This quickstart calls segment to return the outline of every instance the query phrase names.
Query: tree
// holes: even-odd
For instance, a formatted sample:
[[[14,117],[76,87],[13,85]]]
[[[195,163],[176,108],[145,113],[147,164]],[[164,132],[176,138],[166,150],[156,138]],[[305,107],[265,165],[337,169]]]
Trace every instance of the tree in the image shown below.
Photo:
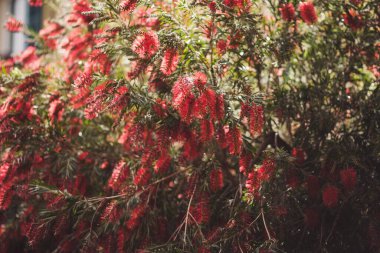
[[[34,43],[18,56],[2,61],[0,126],[2,159],[0,170],[0,224],[1,252],[369,252],[378,250],[380,216],[378,175],[380,143],[379,68],[379,13],[377,1],[342,1],[301,2],[232,0],[202,1],[73,0],[68,3],[49,2],[62,11],[37,34],[11,17],[6,25],[9,31],[26,33]],[[30,1],[40,6],[42,1]]]

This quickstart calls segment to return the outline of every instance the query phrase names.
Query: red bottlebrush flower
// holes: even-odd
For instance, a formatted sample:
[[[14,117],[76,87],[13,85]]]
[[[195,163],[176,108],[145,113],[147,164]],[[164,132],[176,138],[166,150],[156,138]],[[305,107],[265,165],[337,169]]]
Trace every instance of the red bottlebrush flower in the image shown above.
[[[288,4],[283,4],[280,9],[282,19],[285,21],[290,22],[294,20],[295,20],[295,9],[293,4],[291,3],[286,3]]]
[[[117,201],[111,201],[104,210],[101,216],[100,220],[104,222],[109,222],[113,223],[117,222],[120,217],[117,204]]]
[[[357,180],[357,173],[355,169],[351,168],[346,168],[348,169],[341,170],[340,173],[340,178],[345,190],[350,191],[352,191],[355,187]]]
[[[149,169],[143,167],[138,170],[134,179],[134,184],[138,186],[146,186],[151,177],[151,174]]]
[[[355,9],[350,9],[347,13],[343,14],[344,22],[346,25],[350,27],[354,31],[359,29],[363,27],[363,23],[362,18],[359,13],[354,10]]]
[[[232,7],[236,6],[236,0],[225,0],[223,1],[224,5],[225,5],[229,7]]]
[[[152,57],[158,50],[160,46],[160,43],[157,34],[151,31],[142,34],[137,37],[133,43],[131,48],[140,58],[145,59]]]
[[[243,149],[240,155],[239,160],[239,171],[242,173],[246,173],[251,163],[253,158],[252,154],[245,149]]]
[[[224,96],[221,94],[216,96],[215,105],[215,111],[214,113],[217,119],[221,121],[224,118],[225,114],[225,107]]]
[[[336,187],[332,185],[329,185],[325,187],[323,191],[323,202],[326,207],[331,208],[336,206],[338,202],[339,198],[339,189]]]
[[[260,185],[260,181],[258,180],[257,173],[256,171],[253,171],[249,173],[248,174],[245,186],[249,192],[253,194],[254,193],[259,189]]]
[[[0,187],[0,210],[4,210],[8,209],[8,208],[11,203],[11,201],[13,194],[12,186],[13,182],[12,181],[5,184],[2,184]]]
[[[203,91],[196,101],[196,106],[195,104],[193,115],[194,116],[198,118],[203,119],[207,116],[207,113],[209,115],[210,119],[216,119],[216,115],[217,111],[216,110],[217,100],[217,96],[214,90],[207,88],[208,89],[203,89]]]
[[[216,5],[215,1],[211,1],[213,2],[210,2],[208,6],[211,11],[211,12],[215,13],[216,11]]]
[[[257,170],[257,176],[259,181],[268,181],[273,174],[275,170],[275,165],[274,161],[270,159],[266,159],[263,163]]]
[[[193,74],[193,81],[195,86],[199,88],[198,89],[202,90],[207,83],[207,75],[202,72],[197,72]]]
[[[230,128],[227,134],[227,140],[230,154],[235,155],[239,154],[241,149],[242,143],[242,138],[240,130],[235,126]]]
[[[36,47],[30,46],[24,50],[18,58],[18,61],[28,67],[34,67],[38,61],[38,57],[36,53]]]
[[[115,167],[113,170],[113,172],[108,182],[108,186],[114,190],[118,190],[123,181],[127,178],[129,174],[129,170],[125,162],[124,161],[120,161]]]
[[[316,228],[319,224],[320,220],[320,216],[318,211],[314,209],[308,208],[309,209],[305,209],[304,214],[304,222],[307,228],[312,229]]]
[[[212,139],[214,135],[214,125],[212,121],[204,119],[204,120],[201,121],[200,126],[200,130],[201,140],[204,142],[206,142]]]
[[[199,198],[199,199],[195,204],[195,205],[190,207],[190,212],[194,219],[196,223],[200,224],[204,224],[208,223],[210,216],[209,197],[205,194],[203,193]]]
[[[255,104],[253,104],[250,108],[249,122],[250,132],[252,135],[253,136],[256,134],[261,134],[263,128],[264,122],[264,118],[263,107]]]
[[[318,19],[316,11],[314,6],[312,2],[303,2],[299,4],[299,9],[301,17],[305,23],[309,24],[309,25],[317,22]]]
[[[163,74],[168,76],[169,75],[173,73],[176,69],[178,64],[179,58],[178,51],[175,49],[169,49],[165,52],[164,56],[160,69]]]
[[[171,162],[171,157],[165,151],[165,153],[161,155],[159,159],[157,161],[154,167],[155,174],[156,173],[165,173],[170,166]]]
[[[320,185],[319,178],[316,176],[312,175],[308,177],[306,181],[306,185],[308,194],[311,199],[315,199],[318,198],[320,191]]]
[[[5,26],[6,29],[10,32],[17,32],[21,31],[21,30],[23,26],[22,22],[19,21],[13,17],[9,17],[7,21],[4,26]]]
[[[222,170],[220,169],[213,169],[210,173],[210,188],[212,192],[216,192],[222,189],[224,185],[223,174]]]
[[[216,49],[217,47],[218,54],[222,55],[223,54],[226,52],[227,48],[228,45],[226,40],[218,40],[216,44]]]
[[[172,89],[173,99],[172,103],[175,108],[178,109],[180,108],[187,97],[191,94],[191,90],[193,86],[193,84],[192,80],[188,77],[180,77],[174,84],[173,88]]]
[[[11,164],[7,162],[4,162],[4,160],[2,165],[0,165],[0,183],[3,183],[5,179],[6,179],[9,174],[9,173],[11,170]]]
[[[126,232],[121,226],[117,232],[117,248],[118,252],[125,252],[125,242],[126,242],[128,238],[127,237]]]
[[[120,10],[125,13],[130,13],[135,9],[137,4],[137,0],[127,0],[122,2],[121,2],[119,6]]]
[[[130,219],[128,220],[126,226],[127,224],[127,229],[131,230],[130,231],[136,228],[139,224],[141,219],[145,213],[146,212],[146,208],[145,204],[141,204],[137,206],[133,209],[133,210],[130,215]]]
[[[37,7],[41,7],[43,4],[43,0],[29,0],[29,5],[32,6]]]
[[[54,99],[50,104],[49,110],[48,113],[51,123],[52,124],[54,124],[54,122],[59,122],[62,120],[64,111],[64,106],[62,102],[58,99]]]

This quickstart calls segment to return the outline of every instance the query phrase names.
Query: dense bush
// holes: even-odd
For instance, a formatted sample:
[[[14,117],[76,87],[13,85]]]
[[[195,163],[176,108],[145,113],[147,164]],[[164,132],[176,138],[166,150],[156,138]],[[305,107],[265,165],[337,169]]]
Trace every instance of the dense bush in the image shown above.
[[[379,41],[380,19],[379,4],[377,0],[325,1],[305,2],[232,0],[214,1],[72,0],[45,2],[59,10],[55,19],[47,21],[43,29],[36,34],[11,16],[5,26],[11,32],[23,32],[30,37],[32,44],[21,54],[1,61],[0,120],[1,165],[0,170],[0,252],[377,252],[380,248],[380,185],[379,168],[380,140]],[[30,1],[30,5],[41,6],[43,1]]]

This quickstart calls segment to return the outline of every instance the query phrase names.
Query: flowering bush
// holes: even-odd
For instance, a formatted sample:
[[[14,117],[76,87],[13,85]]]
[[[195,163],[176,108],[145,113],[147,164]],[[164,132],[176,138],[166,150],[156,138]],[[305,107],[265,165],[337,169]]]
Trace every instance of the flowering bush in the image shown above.
[[[203,1],[71,0],[60,4],[57,18],[46,22],[44,28],[36,34],[14,18],[10,18],[5,26],[11,32],[25,32],[34,43],[19,55],[1,61],[0,122],[1,163],[0,168],[0,252],[375,252],[380,249],[379,164],[380,141],[379,42],[379,16],[377,0],[300,2],[235,0]],[[43,1],[30,1],[31,6],[41,6]]]

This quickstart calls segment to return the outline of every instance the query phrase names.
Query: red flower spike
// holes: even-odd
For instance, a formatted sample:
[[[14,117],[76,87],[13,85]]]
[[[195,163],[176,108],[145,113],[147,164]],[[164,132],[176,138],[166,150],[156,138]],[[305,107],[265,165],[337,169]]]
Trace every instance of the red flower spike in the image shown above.
[[[136,7],[137,3],[137,0],[128,0],[121,2],[119,6],[120,10],[124,13],[123,14],[127,13],[128,14],[132,12]]]
[[[222,170],[220,169],[213,169],[210,173],[210,188],[212,192],[216,192],[222,189],[224,185],[223,174]]]
[[[194,85],[198,87],[201,91],[203,89],[207,82],[207,75],[202,72],[197,72],[193,74],[193,79]]]
[[[235,126],[230,128],[227,134],[227,140],[230,154],[235,155],[239,154],[240,152],[241,147],[242,143],[242,138],[240,130]]]
[[[11,203],[12,197],[14,194],[12,187],[13,182],[11,181],[9,182],[1,185],[0,188],[0,210],[7,210]]]
[[[216,11],[216,5],[215,1],[211,1],[213,2],[210,2],[208,6],[211,12],[215,13]]]
[[[171,158],[168,153],[163,153],[156,162],[154,169],[155,173],[165,173],[168,169],[170,166],[171,162]]]
[[[179,58],[178,51],[175,49],[167,49],[165,53],[161,65],[160,69],[163,74],[167,76],[171,75],[176,69],[178,64]]]
[[[49,110],[48,113],[51,123],[52,124],[56,123],[54,122],[58,122],[62,121],[64,111],[64,107],[63,102],[58,99],[54,99],[50,104]]]
[[[4,26],[9,32],[17,32],[21,31],[21,30],[23,26],[22,22],[19,21],[13,17],[9,17],[7,21]]]
[[[335,207],[337,205],[339,198],[339,189],[336,187],[332,185],[329,185],[325,187],[323,191],[323,202],[326,207],[331,208]]]
[[[314,6],[312,2],[303,2],[299,4],[299,9],[301,17],[306,24],[310,25],[317,22],[318,20],[317,14]]]
[[[340,178],[343,185],[346,191],[350,191],[354,190],[357,180],[357,173],[355,169],[351,168],[346,168],[348,169],[341,170],[340,173]]]
[[[111,201],[104,210],[101,216],[101,221],[105,222],[109,222],[116,223],[119,218],[117,206],[117,201]]]
[[[288,4],[283,4],[280,9],[282,19],[285,21],[290,22],[294,20],[295,20],[295,9],[292,3],[286,3]]]
[[[139,57],[143,59],[147,59],[153,56],[158,50],[160,46],[160,43],[157,34],[152,31],[150,31],[142,34],[137,37],[133,43],[131,48]]]
[[[117,191],[123,182],[129,175],[129,169],[124,161],[120,161],[115,167],[113,170],[113,172],[108,182],[108,186],[114,190]]]
[[[239,171],[242,173],[246,173],[251,163],[253,156],[252,158],[252,154],[245,149],[243,149],[240,155],[239,160]]]
[[[143,167],[138,170],[134,179],[134,184],[138,186],[146,186],[149,181],[151,177],[151,174],[149,169]]]
[[[200,129],[201,139],[204,142],[206,142],[212,139],[214,135],[214,125],[212,121],[204,119],[204,120],[201,121]]]

